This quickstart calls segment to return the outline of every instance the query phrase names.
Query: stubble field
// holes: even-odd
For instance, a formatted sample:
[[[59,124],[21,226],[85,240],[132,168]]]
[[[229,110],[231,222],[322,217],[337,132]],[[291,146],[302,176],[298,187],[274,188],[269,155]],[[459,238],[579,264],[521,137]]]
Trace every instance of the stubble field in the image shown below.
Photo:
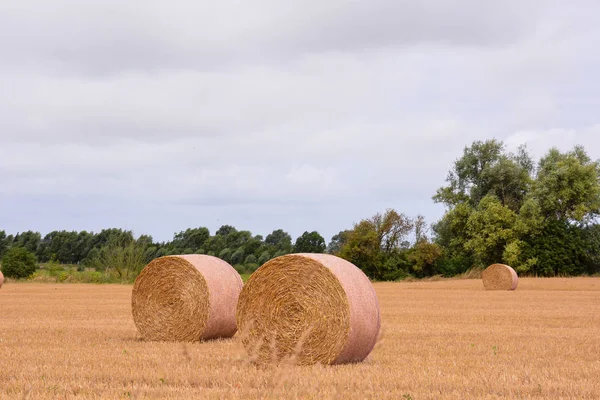
[[[130,312],[131,286],[110,285],[38,284],[9,283],[0,290],[0,399],[139,398],[205,398],[224,399],[248,398],[442,399],[548,398],[600,399],[600,278],[540,279],[521,279],[516,292],[485,292],[480,280],[452,280],[448,281],[374,284],[382,306],[383,336],[367,361],[360,364],[329,367],[295,367],[259,369],[248,363],[244,350],[236,339],[190,344],[144,342],[139,340]]]

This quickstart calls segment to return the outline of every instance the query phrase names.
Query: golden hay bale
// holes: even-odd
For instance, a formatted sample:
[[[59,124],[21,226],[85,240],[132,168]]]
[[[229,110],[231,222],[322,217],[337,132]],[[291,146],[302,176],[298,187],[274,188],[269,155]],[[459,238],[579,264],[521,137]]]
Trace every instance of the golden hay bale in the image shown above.
[[[4,282],[4,277],[1,271],[0,272],[0,288],[1,288]]]
[[[291,254],[278,257],[267,262],[252,275],[242,290],[238,303],[236,318],[244,346],[252,358],[259,364],[277,363],[283,360],[301,365],[321,364],[339,364],[363,361],[375,346],[380,328],[380,312],[378,298],[370,281],[362,271],[346,260],[328,254]]]
[[[484,288],[487,290],[516,290],[518,283],[518,276],[514,269],[507,265],[501,264],[494,264],[486,268],[482,273],[482,277]]]
[[[178,255],[158,258],[149,263],[136,278],[132,293],[132,312],[135,324],[143,339],[161,341],[195,341],[218,338],[232,337],[236,331],[235,308],[243,285],[240,275],[226,261],[207,255]]]

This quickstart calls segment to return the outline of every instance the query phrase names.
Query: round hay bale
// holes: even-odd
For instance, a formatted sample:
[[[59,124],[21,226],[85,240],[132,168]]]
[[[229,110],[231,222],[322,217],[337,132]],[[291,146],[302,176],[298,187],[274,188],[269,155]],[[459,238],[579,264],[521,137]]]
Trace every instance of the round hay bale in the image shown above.
[[[2,273],[2,271],[0,271],[0,288],[1,288],[4,282],[4,277]]]
[[[218,258],[206,255],[178,255],[158,258],[149,263],[141,272],[135,282],[132,293],[132,313],[135,324],[143,339],[158,341],[194,341],[232,337],[236,331],[235,311],[239,295],[243,285],[240,275],[226,262]]]
[[[482,277],[484,288],[487,290],[516,290],[518,283],[518,276],[514,269],[507,265],[501,264],[492,264],[482,272]]]
[[[323,364],[339,364],[363,361],[375,346],[381,325],[379,302],[373,286],[365,274],[353,264],[336,256],[324,254],[289,254],[270,260],[253,273],[241,292],[236,315],[242,341],[251,358],[258,364],[277,363],[283,360],[300,365]]]

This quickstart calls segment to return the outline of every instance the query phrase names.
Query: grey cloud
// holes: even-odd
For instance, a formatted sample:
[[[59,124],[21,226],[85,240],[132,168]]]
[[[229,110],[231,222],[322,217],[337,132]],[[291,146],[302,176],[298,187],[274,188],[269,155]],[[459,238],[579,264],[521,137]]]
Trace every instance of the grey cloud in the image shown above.
[[[9,2],[0,3],[0,45],[5,51],[0,62],[0,230],[98,229],[114,225],[168,240],[174,232],[191,226],[208,225],[213,231],[223,222],[264,234],[281,227],[296,235],[313,228],[328,237],[365,217],[391,206],[410,215],[425,214],[431,223],[442,215],[443,207],[430,201],[454,161],[472,140],[505,139],[510,147],[526,142],[537,150],[583,142],[595,158],[600,84],[594,75],[600,66],[592,44],[600,35],[589,14],[574,5],[532,1],[489,3],[470,1],[428,2],[379,0],[372,2],[302,2],[302,7],[276,1],[200,3],[148,3],[141,8],[132,2]]]
[[[6,62],[57,73],[105,75],[134,70],[154,71],[188,68],[208,70],[247,63],[263,63],[269,60],[285,60],[307,54],[327,51],[342,52],[429,43],[433,44],[475,46],[506,45],[518,41],[532,32],[536,21],[547,7],[541,2],[530,0],[495,2],[484,2],[473,0],[398,1],[393,0],[357,1],[346,0],[281,2],[273,0],[250,2],[231,0],[216,3],[182,2],[138,2],[109,0],[92,4],[75,1],[61,1],[57,2],[33,1],[4,5],[0,17],[0,45],[3,49]]]

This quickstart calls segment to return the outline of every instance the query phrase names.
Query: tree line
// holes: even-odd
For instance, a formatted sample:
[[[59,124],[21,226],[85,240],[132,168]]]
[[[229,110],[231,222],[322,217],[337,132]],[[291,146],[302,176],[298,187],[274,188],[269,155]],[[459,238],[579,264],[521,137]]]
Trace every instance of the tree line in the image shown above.
[[[0,229],[0,258],[11,249],[24,249],[41,263],[50,261],[98,269],[116,268],[119,276],[130,278],[139,272],[144,265],[156,257],[178,254],[208,254],[224,259],[242,273],[250,273],[272,258],[295,252],[328,253],[337,255],[354,263],[371,278],[381,280],[397,280],[408,276],[423,277],[436,275],[453,276],[497,262],[504,262],[514,267],[521,275],[562,276],[600,273],[600,164],[590,158],[583,147],[577,146],[565,153],[553,148],[536,162],[524,146],[513,153],[508,152],[501,140],[475,141],[464,149],[462,156],[455,161],[447,176],[445,185],[439,188],[433,197],[433,201],[445,205],[446,211],[443,218],[430,226],[420,214],[412,218],[391,208],[362,220],[333,236],[328,243],[317,231],[306,231],[294,241],[288,233],[279,228],[265,237],[224,224],[212,235],[207,227],[190,228],[175,234],[172,240],[158,243],[149,235],[136,236],[130,231],[114,228],[98,232],[55,231],[43,236],[38,232],[29,231],[10,235]]]

